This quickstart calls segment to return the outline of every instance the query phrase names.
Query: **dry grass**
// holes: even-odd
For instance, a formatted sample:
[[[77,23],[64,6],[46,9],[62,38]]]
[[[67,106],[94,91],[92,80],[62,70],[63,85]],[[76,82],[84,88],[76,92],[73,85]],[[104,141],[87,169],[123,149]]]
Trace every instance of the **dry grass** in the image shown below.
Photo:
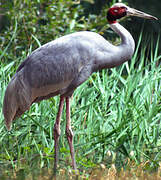
[[[101,164],[96,167],[89,172],[80,172],[82,173],[77,172],[77,175],[75,172],[64,170],[66,169],[60,169],[57,176],[52,176],[52,169],[45,170],[36,178],[39,180],[62,180],[66,179],[73,180],[77,179],[80,180],[161,180],[161,164],[160,166],[156,172],[150,172],[145,170],[146,166],[148,162],[140,163],[142,164],[138,165],[134,164],[134,162],[129,162],[128,168],[124,169],[123,168],[119,171],[117,170],[114,164],[112,164],[110,168],[106,168],[104,164]],[[29,175],[31,176],[28,176],[27,180],[33,180],[33,175]]]

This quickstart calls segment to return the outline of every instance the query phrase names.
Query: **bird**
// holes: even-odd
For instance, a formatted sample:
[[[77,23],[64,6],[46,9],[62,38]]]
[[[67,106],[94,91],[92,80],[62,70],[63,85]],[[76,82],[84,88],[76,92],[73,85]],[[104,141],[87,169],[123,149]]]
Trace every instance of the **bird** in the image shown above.
[[[65,100],[66,104],[66,134],[69,145],[72,162],[72,168],[77,171],[73,141],[74,135],[71,127],[70,108],[70,100],[74,90],[89,78],[91,74],[100,70],[116,67],[131,59],[135,48],[135,43],[132,35],[118,22],[122,17],[131,16],[135,16],[147,19],[157,20],[157,18],[153,16],[129,7],[122,3],[116,3],[107,10],[107,20],[109,23],[112,30],[120,36],[122,42],[116,46],[108,42],[104,37],[97,33],[89,31],[81,31],[68,34],[45,44],[32,52],[20,65],[8,85],[5,92],[3,104],[3,112],[6,126],[9,131],[11,128],[12,121],[21,116],[24,112],[28,110],[32,104],[56,96],[60,96],[60,100],[55,123],[53,128],[54,148],[54,171],[56,171],[58,164],[59,144],[59,140],[61,132],[60,127],[61,116]]]

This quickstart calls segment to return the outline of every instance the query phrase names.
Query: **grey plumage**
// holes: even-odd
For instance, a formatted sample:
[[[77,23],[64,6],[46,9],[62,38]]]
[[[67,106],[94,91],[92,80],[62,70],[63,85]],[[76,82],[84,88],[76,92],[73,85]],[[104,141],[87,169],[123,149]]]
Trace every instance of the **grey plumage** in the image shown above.
[[[107,41],[101,36],[96,33],[92,32],[85,31],[83,32],[79,32],[64,36],[60,38],[50,42],[44,45],[37,49],[20,65],[11,81],[8,85],[4,98],[3,111],[7,128],[10,129],[11,122],[17,117],[23,114],[34,102],[38,102],[42,100],[59,94],[62,95],[69,96],[73,93],[74,89],[84,82],[95,71],[99,70],[103,68],[109,68],[118,65],[123,62],[116,60],[120,58],[120,49],[122,46],[126,46],[130,49],[129,54],[126,51],[126,57],[123,53],[122,61],[126,61],[132,56],[134,48],[134,42],[131,36],[132,35],[128,36],[128,40],[125,40],[120,47],[114,46]],[[114,25],[113,29],[116,29],[116,25]],[[129,46],[129,42],[133,46]],[[127,31],[123,28],[122,26],[122,30]],[[117,54],[113,53],[117,51]]]

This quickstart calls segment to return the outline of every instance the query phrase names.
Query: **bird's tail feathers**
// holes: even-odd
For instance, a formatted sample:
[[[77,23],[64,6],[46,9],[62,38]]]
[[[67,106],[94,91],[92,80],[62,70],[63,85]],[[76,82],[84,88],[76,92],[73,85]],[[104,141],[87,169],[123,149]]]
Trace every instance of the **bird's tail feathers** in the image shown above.
[[[11,128],[12,121],[17,117],[23,114],[29,107],[31,103],[30,102],[29,94],[26,88],[25,87],[24,83],[16,75],[9,83],[5,93],[3,105],[3,112],[5,120],[5,123],[8,130],[12,129]]]

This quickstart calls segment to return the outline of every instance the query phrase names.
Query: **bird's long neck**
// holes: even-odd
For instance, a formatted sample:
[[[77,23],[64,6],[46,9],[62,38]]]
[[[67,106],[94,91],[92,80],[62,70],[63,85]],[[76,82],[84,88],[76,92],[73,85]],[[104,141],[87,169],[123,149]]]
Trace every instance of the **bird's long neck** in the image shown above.
[[[101,58],[99,69],[110,68],[118,66],[131,58],[134,52],[135,46],[134,40],[130,33],[122,26],[118,23],[114,23],[110,25],[113,30],[120,36],[121,40],[121,44],[117,46],[111,46],[111,49],[109,49],[109,47],[106,48],[107,52],[108,53],[104,52],[104,58],[102,55],[102,60]]]
[[[132,52],[134,52],[135,44],[134,40],[132,36],[123,26],[118,23],[113,23],[115,24],[111,24],[110,27],[120,36],[122,41],[120,46],[125,46],[130,45]]]

